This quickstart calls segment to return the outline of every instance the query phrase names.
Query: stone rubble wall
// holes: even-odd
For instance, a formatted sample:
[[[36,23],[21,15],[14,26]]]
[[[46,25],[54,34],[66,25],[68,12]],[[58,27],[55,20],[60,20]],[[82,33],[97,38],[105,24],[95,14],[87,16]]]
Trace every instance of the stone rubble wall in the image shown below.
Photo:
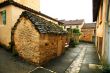
[[[64,48],[66,41],[67,43],[66,36],[66,35],[50,34],[42,34],[37,31],[31,22],[27,19],[23,17],[21,19],[20,17],[20,22],[18,22],[14,31],[14,35],[12,35],[14,40],[14,50],[15,48],[19,55],[20,56],[26,60],[31,62],[34,63],[39,64],[43,64],[49,61],[49,60],[61,55],[63,52],[64,54],[65,49],[64,51],[65,46]]]
[[[83,29],[82,32],[82,34],[80,38],[81,41],[89,42],[93,42],[94,30],[95,29]]]
[[[65,47],[64,47],[66,42],[66,37],[64,37],[60,35],[47,34],[45,35],[45,34],[43,34],[41,35],[41,39],[42,41],[40,41],[40,61],[41,63],[44,63],[50,60],[50,59],[52,59],[58,56],[60,56],[64,52],[64,49]],[[63,38],[61,39],[61,37]],[[63,41],[62,41],[63,40]]]
[[[20,56],[29,61],[39,63],[39,58],[40,54],[39,49],[39,33],[35,30],[30,21],[25,19],[26,18],[21,18],[20,24],[19,22],[17,26],[17,27],[14,33],[14,42],[16,51],[18,52]]]

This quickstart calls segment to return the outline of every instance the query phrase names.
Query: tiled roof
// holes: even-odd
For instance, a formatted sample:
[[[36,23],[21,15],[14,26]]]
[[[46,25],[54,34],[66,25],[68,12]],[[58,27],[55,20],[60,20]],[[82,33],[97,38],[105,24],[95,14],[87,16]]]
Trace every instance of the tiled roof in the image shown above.
[[[82,28],[83,29],[88,29],[92,28],[95,29],[96,27],[96,23],[85,23]]]
[[[61,28],[62,27],[58,27],[60,26],[58,25],[46,20],[45,19],[38,16],[28,11],[24,11],[24,13],[23,11],[20,17],[24,17],[30,20],[34,25],[37,30],[41,33],[45,33],[58,34],[64,34],[68,33]]]
[[[13,5],[22,9],[29,11],[33,13],[35,13],[39,15],[43,16],[47,18],[57,22],[61,24],[64,24],[62,22],[58,21],[58,20],[51,17],[42,13],[32,9],[23,5],[18,3],[13,0],[7,0],[1,3],[0,4],[0,8],[10,5]]]
[[[65,20],[58,20],[61,22],[65,24],[66,25],[80,25],[85,21],[82,19],[80,20],[67,20],[69,21]]]

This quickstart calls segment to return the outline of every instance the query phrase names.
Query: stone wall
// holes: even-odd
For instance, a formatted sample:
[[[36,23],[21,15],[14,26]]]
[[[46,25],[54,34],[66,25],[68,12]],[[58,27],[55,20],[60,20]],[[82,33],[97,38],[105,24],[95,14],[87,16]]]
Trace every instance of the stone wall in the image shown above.
[[[14,38],[13,36],[14,41],[15,47],[14,47],[19,54],[19,56],[20,56],[27,60],[35,63],[39,63],[39,58],[40,54],[39,49],[39,34],[34,28],[32,25],[32,24],[28,19],[22,18],[21,17],[20,21],[17,26],[14,32]]]
[[[66,37],[60,36],[62,35],[52,34],[43,34],[41,35],[40,48],[40,61],[41,63],[45,63],[45,62],[49,61],[49,60],[61,55],[64,51],[64,49],[66,41]]]
[[[13,28],[14,35],[11,36],[13,36],[12,40],[13,38],[14,45],[14,49],[18,52],[19,56],[20,56],[26,60],[37,64],[43,64],[49,61],[49,60],[61,55],[64,51],[64,47],[66,42],[67,42],[66,37],[66,35],[62,35],[54,34],[53,33],[47,34],[48,33],[43,34],[37,31],[33,25],[30,21],[30,20],[27,19],[23,17],[22,17],[18,20],[20,21],[16,23],[14,29]]]
[[[10,44],[9,44],[11,41],[11,28],[13,28],[13,27],[17,21],[21,14],[24,10],[18,7],[11,5],[7,6],[2,8],[0,8],[0,11],[6,10],[6,16],[7,14],[6,19],[6,25],[4,25],[0,23],[0,36],[1,34],[0,40],[0,44],[2,44],[8,47],[9,45],[10,47]],[[35,14],[45,19],[54,23],[58,24],[58,22],[45,17],[37,14]],[[10,48],[6,48],[8,49]],[[7,37],[7,35],[8,35],[8,36]]]
[[[80,38],[81,41],[89,42],[93,42],[93,36],[95,36],[94,33],[94,29],[82,29],[82,34]]]

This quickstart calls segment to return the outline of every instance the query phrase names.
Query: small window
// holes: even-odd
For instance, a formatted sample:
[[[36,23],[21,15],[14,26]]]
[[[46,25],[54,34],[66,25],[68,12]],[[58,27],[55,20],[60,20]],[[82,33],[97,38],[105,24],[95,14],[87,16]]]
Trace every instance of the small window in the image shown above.
[[[6,22],[6,10],[2,11],[0,13],[0,19],[1,21],[0,20],[1,24],[4,24],[5,26]]]

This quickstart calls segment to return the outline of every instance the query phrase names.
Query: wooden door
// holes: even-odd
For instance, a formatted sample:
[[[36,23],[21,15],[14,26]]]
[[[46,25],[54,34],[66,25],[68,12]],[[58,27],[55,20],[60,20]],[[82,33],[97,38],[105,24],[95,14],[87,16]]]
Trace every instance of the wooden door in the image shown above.
[[[101,57],[102,54],[102,47],[103,41],[103,37],[99,37],[99,48],[98,52]]]
[[[57,52],[57,56],[60,56],[62,53],[62,43],[61,36],[59,36],[58,39],[58,47]]]

